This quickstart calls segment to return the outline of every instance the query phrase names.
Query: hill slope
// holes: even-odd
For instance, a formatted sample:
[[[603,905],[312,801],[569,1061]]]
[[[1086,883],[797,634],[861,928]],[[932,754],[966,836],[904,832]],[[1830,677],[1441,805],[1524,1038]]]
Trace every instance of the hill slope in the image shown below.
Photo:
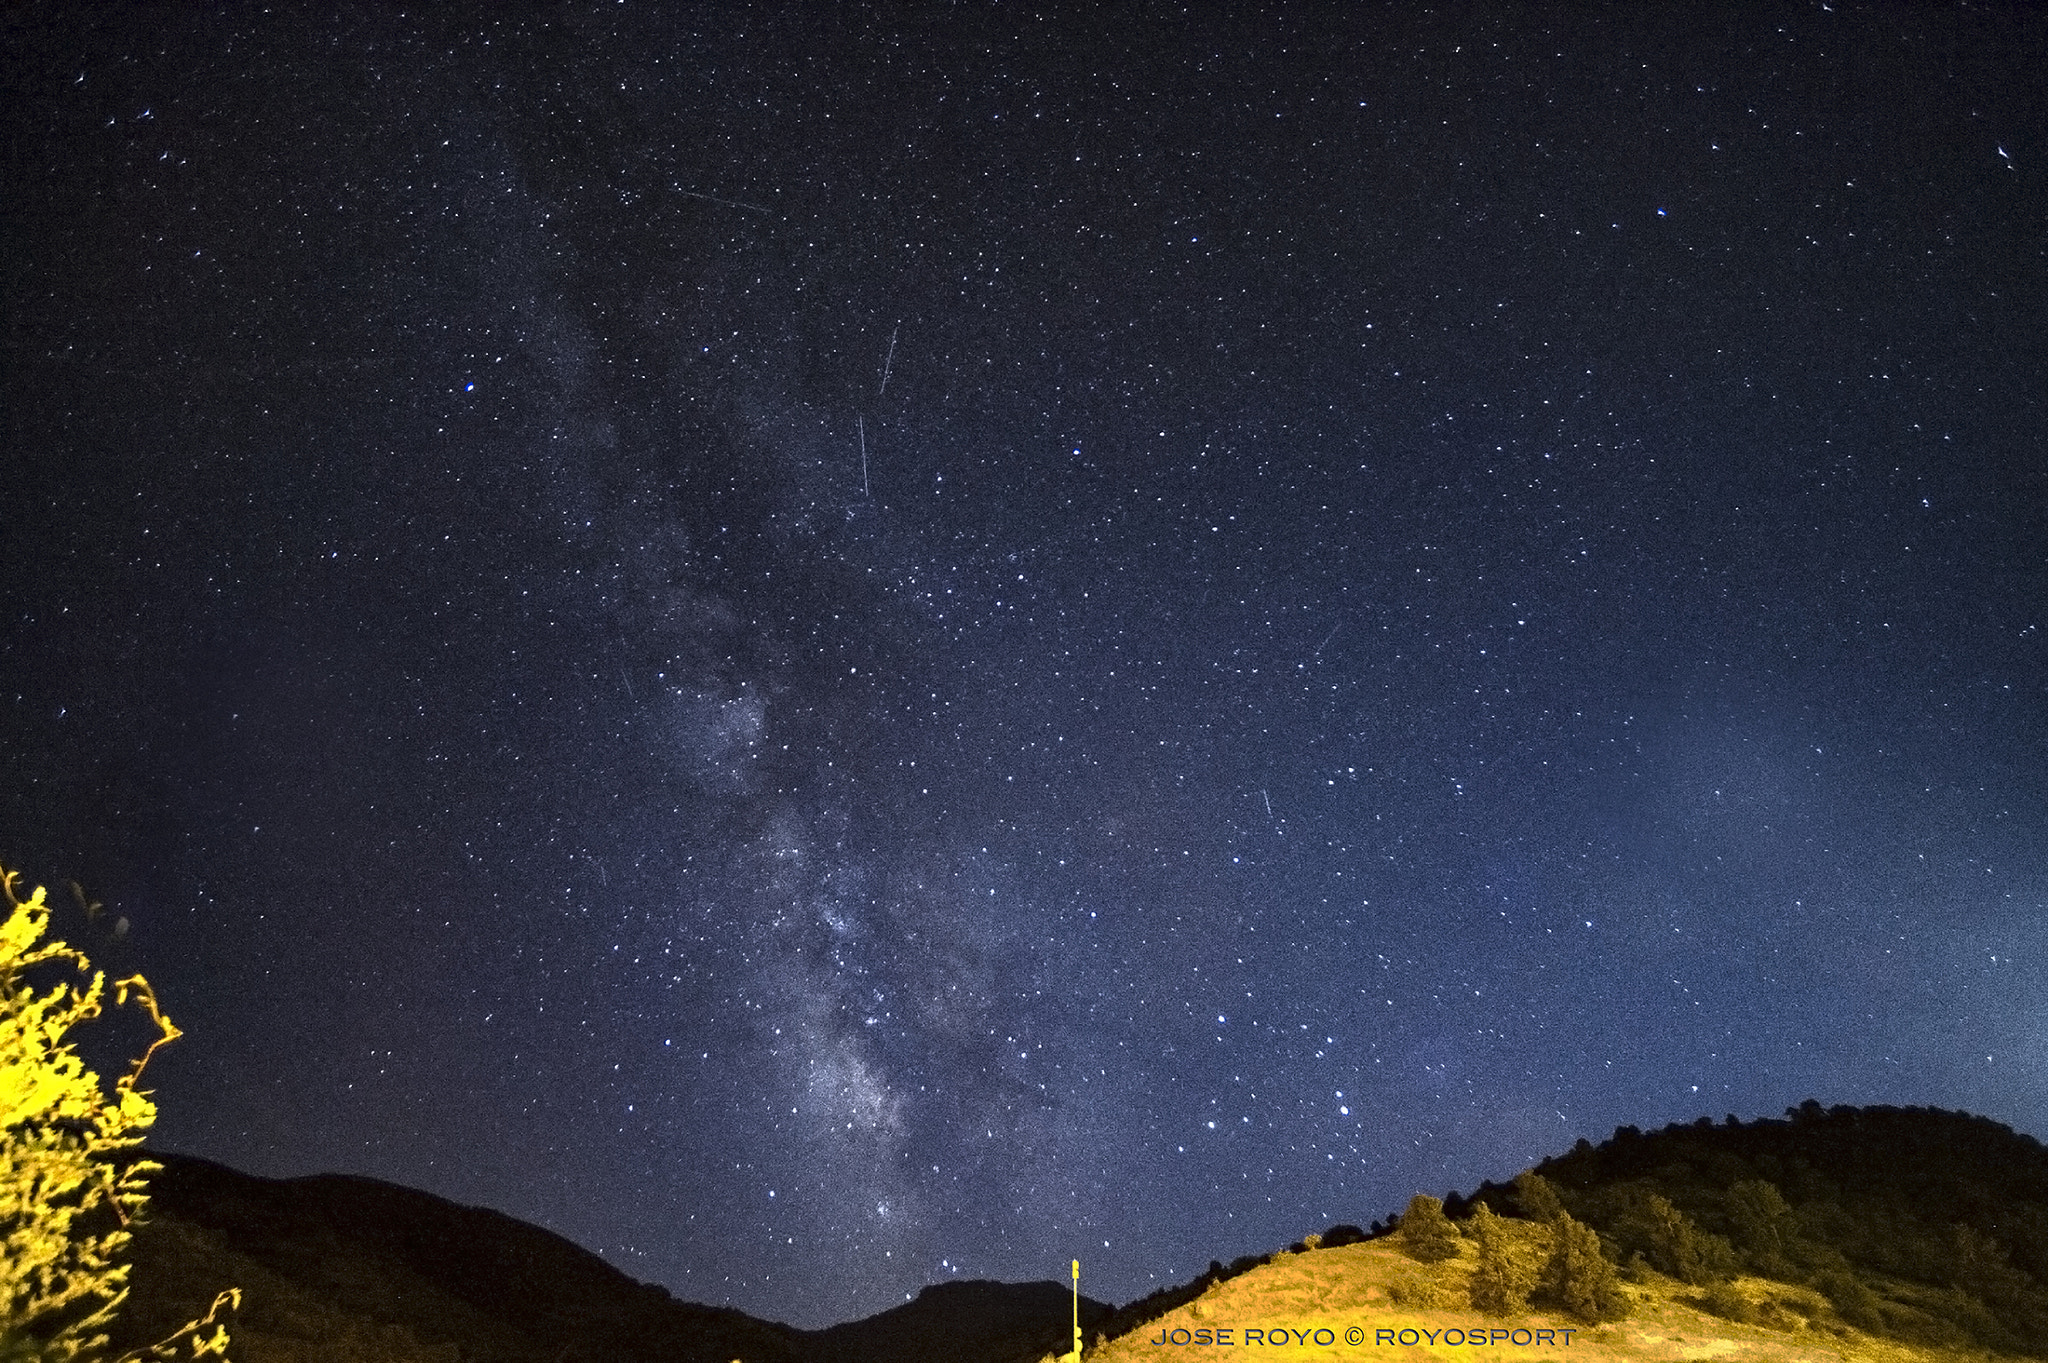
[[[1583,1141],[1572,1152],[1537,1165],[1573,1214],[1597,1227],[1622,1261],[1636,1255],[1670,1273],[1682,1268],[1645,1213],[1651,1197],[1662,1197],[1698,1229],[1697,1248],[1710,1260],[1732,1255],[1732,1268],[1822,1290],[1843,1318],[1867,1330],[1912,1342],[1977,1344],[2002,1351],[2048,1357],[2048,1147],[1986,1118],[1925,1108],[1824,1108],[1810,1100],[1780,1120],[1700,1122],[1643,1135],[1626,1126],[1597,1148]],[[1486,1186],[1473,1196],[1504,1211],[1517,1209],[1514,1190]]]
[[[135,1238],[133,1295],[118,1323],[117,1351],[154,1341],[204,1311],[216,1291],[230,1285],[244,1289],[244,1306],[231,1323],[235,1363],[729,1363],[861,1363],[865,1359],[1009,1362],[1067,1346],[1069,1290],[1057,1284],[947,1283],[878,1316],[809,1333],[728,1310],[678,1302],[661,1288],[635,1282],[597,1256],[560,1237],[516,1219],[371,1179],[332,1175],[286,1180],[260,1179],[201,1159],[150,1152],[165,1168],[152,1179],[151,1218]],[[1099,1321],[1110,1308],[1083,1298],[1083,1320]]]
[[[2003,1354],[2048,1358],[2048,1147],[1985,1118],[1931,1109],[1833,1107],[1808,1102],[1779,1120],[1678,1125],[1647,1135],[1627,1126],[1596,1148],[1588,1142],[1535,1168],[1536,1178],[1447,1197],[1442,1209],[1464,1225],[1452,1259],[1425,1266],[1395,1216],[1365,1244],[1248,1258],[1122,1309],[1108,1327],[1117,1338],[1098,1356],[1113,1360],[1176,1344],[1175,1330],[1207,1357],[1340,1357],[1345,1330],[1358,1328],[1367,1349],[1391,1329],[1390,1347],[1408,1347],[1413,1329],[1415,1356],[1471,1357],[1470,1330],[1528,1329],[1572,1329],[1574,1357],[1944,1359]],[[1560,1239],[1559,1214],[1595,1228],[1600,1255],[1621,1268],[1627,1318],[1598,1325],[1563,1314],[1557,1297],[1495,1318],[1471,1309],[1478,1208],[1491,1209],[1526,1286],[1540,1279]],[[1270,1340],[1275,1327],[1304,1332],[1276,1355]],[[1333,1332],[1333,1345],[1315,1345],[1317,1327]],[[1488,1333],[1487,1348],[1516,1349]]]
[[[1083,1299],[1084,1332],[1113,1336],[1088,1357],[1116,1360],[1183,1343],[1217,1359],[1387,1356],[1518,1357],[1549,1342],[1585,1359],[1831,1359],[1929,1363],[2005,1353],[2048,1358],[2048,1147],[1986,1119],[1928,1109],[1824,1109],[1810,1102],[1778,1121],[1695,1123],[1645,1135],[1629,1127],[1536,1166],[1541,1181],[1485,1185],[1444,1205],[1466,1228],[1443,1263],[1418,1263],[1407,1232],[1378,1223],[1363,1244],[1355,1228],[1332,1228],[1331,1245],[1239,1260],[1117,1311]],[[135,1287],[118,1348],[162,1337],[231,1284],[248,1293],[234,1329],[236,1363],[850,1363],[1030,1363],[1067,1347],[1068,1294],[1064,1284],[945,1283],[877,1317],[810,1332],[675,1300],[536,1226],[369,1179],[330,1176],[274,1182],[180,1156],[158,1156],[167,1167],[154,1181],[154,1219],[137,1237]],[[1542,1217],[1566,1214],[1599,1232],[1590,1261],[1622,1265],[1629,1316],[1597,1325],[1569,1317],[1555,1301],[1493,1319],[1470,1309],[1478,1206],[1500,1214],[1505,1255],[1533,1280],[1562,1233]]]
[[[728,1363],[807,1363],[800,1332],[739,1313],[676,1302],[660,1289],[635,1283],[599,1258],[557,1235],[512,1218],[370,1179],[333,1175],[287,1180],[262,1180],[204,1160],[151,1152],[166,1167],[152,1179],[151,1220],[136,1236],[134,1290],[115,1345],[123,1349],[154,1339],[205,1308],[215,1289],[242,1286],[245,1305],[231,1326],[236,1363],[343,1363],[349,1361],[464,1363]]]
[[[1780,1328],[1734,1323],[1699,1309],[1692,1289],[1660,1277],[1626,1287],[1632,1314],[1621,1321],[1592,1326],[1561,1312],[1534,1310],[1503,1319],[1483,1315],[1464,1305],[1476,1257],[1468,1244],[1455,1259],[1427,1266],[1406,1257],[1399,1234],[1363,1244],[1279,1255],[1239,1276],[1213,1284],[1192,1301],[1088,1354],[1089,1363],[1127,1363],[1174,1354],[1213,1360],[1260,1359],[1353,1363],[1362,1358],[1498,1360],[1555,1356],[1590,1363],[1660,1363],[1705,1359],[1728,1363],[1948,1363],[1982,1355],[1902,1345],[1847,1327],[1819,1294],[1745,1279],[1736,1286],[1756,1297],[1783,1303]],[[1288,1342],[1277,1348],[1270,1342],[1283,1331]]]
[[[971,1281],[944,1283],[925,1288],[915,1301],[864,1319],[827,1328],[809,1336],[813,1357],[833,1363],[1035,1363],[1045,1354],[1070,1349],[1073,1305],[1069,1289],[1052,1282],[1023,1284]],[[1110,1306],[1082,1297],[1079,1314],[1084,1332],[1094,1329],[1112,1314]]]

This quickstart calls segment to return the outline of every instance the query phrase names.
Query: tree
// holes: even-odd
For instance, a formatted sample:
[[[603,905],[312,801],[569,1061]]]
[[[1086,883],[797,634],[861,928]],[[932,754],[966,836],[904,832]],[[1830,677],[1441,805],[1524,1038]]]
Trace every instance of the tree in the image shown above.
[[[1527,1310],[1529,1292],[1536,1276],[1515,1257],[1507,1224],[1483,1202],[1477,1205],[1467,1228],[1477,1246],[1478,1262],[1469,1286],[1471,1304],[1477,1311],[1497,1317],[1513,1316]]]
[[[1596,1231],[1566,1214],[1553,1223],[1553,1251],[1541,1277],[1543,1296],[1582,1319],[1591,1322],[1618,1320],[1628,1315],[1629,1302],[1619,1283],[1614,1265],[1605,1257]]]
[[[137,975],[114,984],[116,1005],[134,1002],[146,1011],[160,1035],[107,1093],[66,1038],[72,1028],[101,1014],[107,983],[83,953],[60,941],[43,942],[50,916],[42,887],[23,900],[15,894],[16,874],[0,870],[9,913],[0,927],[0,1247],[0,1358],[10,1363],[87,1363],[104,1355],[107,1326],[127,1295],[128,1265],[120,1260],[146,1202],[146,1177],[161,1166],[131,1156],[156,1118],[155,1105],[139,1084],[149,1058],[180,1032],[161,1011],[146,979]],[[183,1340],[193,1355],[225,1355],[227,1333],[214,1317],[238,1292],[217,1298],[214,1310],[161,1343],[123,1358],[162,1357]],[[90,978],[86,987],[61,981],[38,993],[30,976],[66,966]]]
[[[1828,1299],[1842,1319],[1849,1324],[1874,1333],[1883,1331],[1885,1324],[1878,1297],[1851,1269],[1826,1270],[1816,1277],[1814,1284]]]
[[[1662,1195],[1652,1193],[1641,1203],[1636,1216],[1636,1228],[1647,1240],[1650,1260],[1658,1270],[1696,1287],[1734,1277],[1738,1267],[1732,1248],[1724,1237],[1703,1232],[1678,1208]]]
[[[1517,1203],[1524,1217],[1544,1223],[1554,1223],[1567,1214],[1554,1184],[1531,1168],[1517,1175],[1513,1183]]]
[[[1728,1215],[1746,1261],[1762,1274],[1783,1279],[1795,1276],[1788,1252],[1796,1227],[1792,1211],[1775,1184],[1763,1180],[1751,1179],[1737,1182],[1728,1189],[1725,1200]]]
[[[1442,1201],[1432,1196],[1419,1193],[1413,1197],[1401,1219],[1400,1229],[1409,1257],[1425,1263],[1435,1263],[1455,1257],[1459,1251],[1460,1237],[1457,1229],[1444,1214]]]

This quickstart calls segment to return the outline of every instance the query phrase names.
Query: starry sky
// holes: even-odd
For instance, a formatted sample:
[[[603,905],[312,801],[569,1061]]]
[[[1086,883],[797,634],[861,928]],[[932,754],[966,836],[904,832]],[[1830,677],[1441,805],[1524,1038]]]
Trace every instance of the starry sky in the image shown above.
[[[2048,411],[2047,17],[2020,7],[1907,5],[1157,7],[633,4],[215,10],[29,5],[6,18],[0,862],[56,889],[76,878],[110,914],[71,933],[115,969],[143,969],[187,1035],[154,1062],[160,1144],[268,1175],[362,1172],[537,1221],[684,1297],[811,1327],[871,1313],[947,1276],[1055,1279],[1079,1256],[1090,1295],[1120,1302],[1228,1259],[1517,1169],[1619,1125],[1776,1114],[1803,1099],[1959,1107],[2048,1135]]]

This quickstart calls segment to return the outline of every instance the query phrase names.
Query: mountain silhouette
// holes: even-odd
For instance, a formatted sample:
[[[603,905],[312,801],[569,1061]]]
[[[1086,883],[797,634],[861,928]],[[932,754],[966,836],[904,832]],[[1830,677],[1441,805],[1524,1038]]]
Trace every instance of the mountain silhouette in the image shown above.
[[[1065,1353],[1071,1346],[1072,1295],[1070,1287],[1051,1282],[1016,1284],[976,1280],[947,1282],[925,1287],[915,1300],[868,1318],[815,1331],[808,1341],[817,1359],[848,1363],[1035,1363],[1047,1353]],[[1112,1307],[1083,1296],[1079,1304],[1084,1338],[1112,1314]]]
[[[730,1363],[868,1363],[941,1360],[1029,1363],[1070,1346],[1071,1290],[1061,1283],[950,1282],[927,1288],[916,1300],[866,1319],[808,1332],[732,1310],[679,1302],[658,1286],[640,1283],[571,1241],[515,1218],[369,1178],[331,1174],[283,1180],[256,1177],[195,1157],[151,1151],[163,1170],[152,1177],[149,1218],[136,1235],[131,1297],[116,1323],[114,1349],[121,1352],[161,1338],[205,1310],[222,1287],[243,1288],[243,1306],[230,1322],[236,1363]],[[1083,1297],[1083,1325],[1099,1322],[1112,1308]]]
[[[1587,1329],[1583,1342],[1632,1359],[1631,1334],[1718,1329],[1735,1348],[1802,1349],[1868,1336],[1890,1348],[1973,1349],[2048,1358],[2048,1147],[1985,1118],[1927,1108],[1827,1108],[1809,1100],[1779,1120],[1696,1122],[1645,1134],[1632,1127],[1539,1163],[1524,1179],[1447,1196],[1441,1209],[1464,1228],[1448,1261],[1417,1264],[1399,1218],[1330,1228],[1270,1254],[1242,1257],[1118,1309],[1083,1298],[1084,1335],[1109,1340],[1104,1357],[1144,1356],[1154,1334],[1249,1323],[1327,1325],[1339,1308],[1376,1327],[1413,1318],[1417,1328],[1467,1329],[1480,1320],[1466,1300],[1483,1234],[1503,1235],[1533,1270],[1575,1220],[1620,1277],[1636,1320]],[[946,1281],[879,1315],[812,1331],[675,1299],[559,1236],[513,1218],[372,1179],[334,1175],[282,1180],[260,1179],[198,1158],[151,1153],[165,1168],[153,1178],[150,1217],[135,1238],[133,1294],[116,1327],[117,1351],[156,1341],[204,1311],[222,1287],[242,1287],[245,1303],[231,1325],[236,1363],[913,1363],[1035,1363],[1070,1347],[1068,1284]],[[1488,1232],[1481,1204],[1513,1226]],[[1557,1312],[1539,1293],[1530,1310]]]

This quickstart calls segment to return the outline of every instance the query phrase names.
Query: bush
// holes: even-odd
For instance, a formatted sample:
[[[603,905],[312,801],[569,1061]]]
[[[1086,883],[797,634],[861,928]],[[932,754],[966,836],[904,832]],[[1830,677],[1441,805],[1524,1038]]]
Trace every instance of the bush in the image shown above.
[[[146,1176],[161,1166],[131,1157],[155,1119],[157,1109],[139,1083],[150,1056],[179,1034],[140,975],[115,983],[116,1004],[136,1001],[158,1027],[159,1037],[106,1094],[66,1037],[72,1028],[101,1014],[107,981],[82,953],[60,941],[44,942],[50,915],[40,886],[24,901],[15,894],[16,875],[0,870],[9,913],[0,927],[0,1245],[0,1359],[76,1363],[100,1356],[107,1344],[106,1328],[127,1296],[129,1229],[146,1205]],[[223,1293],[208,1316],[128,1358],[172,1357],[182,1340],[194,1356],[226,1353],[227,1333],[214,1318],[238,1293]],[[30,972],[66,966],[91,977],[86,987],[60,982],[38,993]]]
[[[1321,1246],[1327,1249],[1365,1242],[1368,1238],[1365,1231],[1356,1225],[1340,1223],[1332,1226],[1321,1234]]]
[[[1467,1228],[1477,1245],[1478,1263],[1469,1285],[1470,1301],[1474,1309],[1496,1317],[1514,1316],[1526,1310],[1535,1275],[1516,1258],[1506,1224],[1482,1202],[1476,1208]]]
[[[1733,1277],[1739,1269],[1733,1250],[1725,1238],[1700,1231],[1683,1212],[1662,1195],[1650,1194],[1631,1217],[1632,1227],[1647,1243],[1648,1258],[1655,1268],[1690,1285],[1701,1286]]]
[[[1513,1184],[1518,1208],[1522,1216],[1528,1219],[1545,1223],[1555,1223],[1567,1214],[1554,1185],[1547,1179],[1532,1169],[1517,1175]]]
[[[1435,1197],[1419,1193],[1412,1198],[1402,1218],[1400,1230],[1408,1256],[1420,1262],[1437,1263],[1457,1256],[1461,1238],[1456,1228],[1444,1215],[1442,1202]]]
[[[1416,1310],[1457,1310],[1465,1304],[1463,1295],[1453,1285],[1437,1281],[1433,1277],[1420,1274],[1414,1277],[1392,1280],[1387,1287],[1389,1299],[1397,1305]]]
[[[1880,1307],[1880,1299],[1865,1283],[1852,1272],[1844,1270],[1832,1270],[1819,1275],[1814,1284],[1827,1298],[1843,1321],[1867,1331],[1877,1332],[1884,1330],[1885,1322]]]
[[[1755,1179],[1735,1182],[1728,1190],[1724,1202],[1744,1261],[1760,1274],[1788,1281],[1799,1275],[1792,1258],[1797,1228],[1793,1212],[1773,1183]]]
[[[1709,1314],[1738,1323],[1751,1324],[1758,1321],[1758,1312],[1751,1300],[1731,1281],[1722,1281],[1710,1285],[1698,1300],[1698,1307]]]
[[[1553,1224],[1553,1251],[1540,1279],[1544,1297],[1584,1321],[1597,1322],[1623,1319],[1629,1312],[1629,1302],[1619,1283],[1614,1265],[1604,1255],[1598,1236],[1592,1228],[1567,1215]]]

